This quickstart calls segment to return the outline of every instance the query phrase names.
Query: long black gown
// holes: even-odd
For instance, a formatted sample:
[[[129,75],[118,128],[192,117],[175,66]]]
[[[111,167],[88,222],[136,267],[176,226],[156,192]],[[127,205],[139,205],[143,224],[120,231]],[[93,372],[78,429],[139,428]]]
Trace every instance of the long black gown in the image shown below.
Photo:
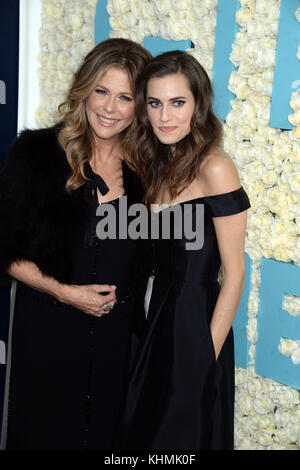
[[[99,318],[85,314],[76,308],[59,302],[53,297],[30,288],[18,282],[14,316],[12,342],[12,357],[8,414],[7,449],[112,449],[117,420],[128,370],[135,308],[134,275],[136,256],[136,242],[129,239],[113,239],[99,240],[96,236],[96,225],[101,219],[95,215],[98,204],[96,186],[101,190],[105,184],[98,176],[92,173],[90,168],[89,175],[92,179],[86,183],[83,191],[90,210],[87,226],[82,231],[84,237],[75,237],[78,241],[73,254],[73,265],[70,277],[72,284],[113,284],[117,286],[117,304],[110,313]],[[117,215],[121,199],[113,201]],[[123,164],[123,179],[125,171]]]
[[[197,204],[204,204],[204,246],[199,250],[186,250],[185,245],[187,241],[184,235],[180,238],[167,239],[160,238],[153,241],[154,249],[154,266],[155,276],[146,327],[133,367],[120,432],[120,446],[125,449],[178,450],[233,449],[234,369],[233,334],[231,330],[216,362],[210,330],[210,322],[220,288],[217,280],[220,266],[220,256],[212,218],[236,214],[250,207],[249,200],[243,188],[236,190],[228,193],[186,201],[191,204],[194,229],[196,221],[195,213]],[[171,209],[160,210],[159,217]],[[183,208],[183,203],[175,205]]]

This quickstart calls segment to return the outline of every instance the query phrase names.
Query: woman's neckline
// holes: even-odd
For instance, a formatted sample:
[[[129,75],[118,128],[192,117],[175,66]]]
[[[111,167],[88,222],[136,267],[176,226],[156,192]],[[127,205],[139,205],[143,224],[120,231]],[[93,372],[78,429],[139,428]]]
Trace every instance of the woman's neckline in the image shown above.
[[[97,195],[96,199],[98,203],[98,205],[105,204],[113,203],[115,202],[124,196],[125,196],[124,179],[124,166],[125,164],[123,159],[122,158],[121,163],[122,172],[123,188],[124,190],[122,194],[115,198],[108,201],[99,201],[98,193],[98,189],[101,195],[99,188],[95,188],[97,189],[96,194]],[[108,186],[107,186],[105,181],[102,176],[101,176],[93,170],[92,166],[91,165],[89,160],[87,163],[87,165],[91,174],[95,177],[100,179],[108,189],[109,190]]]
[[[169,205],[158,211],[150,211],[153,212],[155,214],[157,214],[163,211],[172,207],[190,203],[198,201],[212,198],[216,198],[220,196],[225,196],[233,194],[239,192],[244,187],[240,186],[241,187],[237,189],[229,192],[216,194],[208,196],[204,196],[191,199],[190,200],[180,201],[176,203]],[[165,204],[164,203],[158,204],[157,203],[152,205],[157,205],[161,206]]]

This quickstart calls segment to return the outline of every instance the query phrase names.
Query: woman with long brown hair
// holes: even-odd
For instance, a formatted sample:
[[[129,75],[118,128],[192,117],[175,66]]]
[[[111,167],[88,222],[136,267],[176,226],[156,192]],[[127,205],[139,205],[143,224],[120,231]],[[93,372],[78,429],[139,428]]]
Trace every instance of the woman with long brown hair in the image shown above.
[[[143,275],[137,268],[138,251],[135,241],[105,234],[99,235],[97,228],[105,213],[99,214],[97,208],[109,207],[117,217],[121,213],[122,202],[126,197],[129,205],[142,199],[142,187],[137,177],[124,162],[123,141],[134,119],[135,85],[137,77],[151,56],[142,46],[126,39],[109,39],[96,46],[86,57],[77,72],[66,100],[60,107],[61,121],[52,128],[23,131],[12,146],[1,170],[0,179],[0,248],[0,271],[17,280],[17,287],[12,334],[12,354],[8,406],[7,449],[111,449],[126,378],[137,299],[136,277],[143,281]]]
[[[246,227],[246,211],[250,202],[240,183],[238,172],[231,159],[220,147],[222,127],[212,110],[212,88],[206,72],[195,58],[185,52],[173,51],[157,56],[145,68],[137,84],[136,109],[137,119],[126,139],[127,159],[140,175],[146,189],[145,201],[152,213],[152,219],[158,217],[161,224],[158,238],[152,240],[154,250],[153,287],[145,330],[133,364],[121,430],[121,447],[162,450],[233,449],[234,368],[232,322],[242,294],[244,278],[244,243]],[[163,230],[163,220],[171,220],[170,237]],[[222,283],[218,282],[220,266],[222,270]],[[198,241],[193,246],[191,235]]]

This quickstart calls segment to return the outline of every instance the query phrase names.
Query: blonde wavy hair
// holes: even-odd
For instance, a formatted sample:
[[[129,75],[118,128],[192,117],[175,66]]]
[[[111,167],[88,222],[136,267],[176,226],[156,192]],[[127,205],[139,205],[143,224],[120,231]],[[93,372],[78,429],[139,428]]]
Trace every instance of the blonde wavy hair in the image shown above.
[[[67,181],[66,186],[67,191],[69,192],[83,185],[87,179],[84,172],[84,167],[91,157],[92,152],[93,138],[91,129],[86,114],[86,103],[91,93],[98,83],[104,73],[111,67],[118,67],[128,72],[133,92],[135,95],[135,86],[138,76],[146,64],[150,61],[152,57],[150,53],[140,45],[132,41],[121,38],[112,38],[100,43],[84,58],[83,62],[75,75],[73,82],[66,99],[59,107],[62,128],[58,134],[58,140],[66,154],[67,160],[73,172]],[[121,142],[126,134],[128,129],[125,129],[120,136]]]

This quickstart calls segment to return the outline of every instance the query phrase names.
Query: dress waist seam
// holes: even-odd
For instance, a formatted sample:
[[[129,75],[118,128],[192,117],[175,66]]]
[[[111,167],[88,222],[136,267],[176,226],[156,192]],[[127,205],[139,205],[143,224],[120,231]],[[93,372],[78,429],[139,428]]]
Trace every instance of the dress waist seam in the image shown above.
[[[155,271],[153,274],[154,279],[160,277],[164,277],[169,278],[169,279],[178,283],[197,284],[219,284],[219,281],[216,279],[204,279],[206,278],[201,279],[193,280],[181,278],[174,275],[174,273],[170,273],[163,271]]]

